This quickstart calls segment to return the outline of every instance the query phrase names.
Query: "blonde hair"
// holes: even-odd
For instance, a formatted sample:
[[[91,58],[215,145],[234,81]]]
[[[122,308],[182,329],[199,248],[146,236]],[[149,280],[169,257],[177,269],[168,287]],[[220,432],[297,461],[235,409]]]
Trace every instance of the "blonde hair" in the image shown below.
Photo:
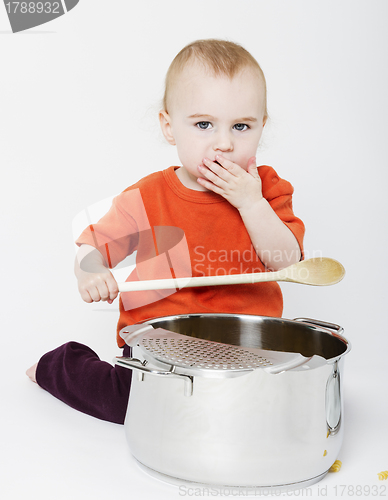
[[[254,57],[245,49],[240,45],[230,41],[213,39],[206,39],[192,42],[181,50],[173,60],[167,72],[165,82],[165,90],[162,103],[164,110],[168,109],[169,96],[174,81],[188,63],[195,60],[200,62],[216,76],[223,75],[232,78],[242,70],[247,67],[257,70],[262,81],[264,89],[264,118],[268,118],[267,105],[267,99],[266,82],[264,74],[260,66]]]

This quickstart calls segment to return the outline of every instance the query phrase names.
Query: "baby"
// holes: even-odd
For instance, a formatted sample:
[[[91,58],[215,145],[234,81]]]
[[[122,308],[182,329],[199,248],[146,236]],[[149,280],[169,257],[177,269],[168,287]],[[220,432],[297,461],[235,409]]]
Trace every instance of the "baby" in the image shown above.
[[[257,167],[255,157],[267,118],[266,83],[262,70],[250,53],[235,43],[219,40],[200,40],[188,45],[176,56],[167,73],[163,108],[159,115],[161,129],[168,143],[176,146],[181,166],[168,168],[145,177],[116,197],[109,212],[96,224],[89,226],[76,241],[80,247],[74,267],[81,296],[85,302],[104,301],[112,303],[119,294],[117,282],[109,270],[136,251],[136,267],[126,281],[175,277],[249,273],[280,269],[299,261],[302,257],[304,226],[292,211],[292,186],[268,166]],[[124,422],[131,381],[131,371],[102,361],[89,347],[74,342],[70,342],[42,356],[39,362],[27,371],[28,376],[49,392],[74,408],[99,418],[118,423]],[[124,348],[123,356],[130,356],[130,349],[118,334],[123,327],[155,317],[193,313],[223,313],[250,314],[281,317],[283,305],[282,296],[278,283],[269,283],[190,288],[180,290],[129,292],[122,293],[119,300],[120,316],[117,329],[118,346]]]

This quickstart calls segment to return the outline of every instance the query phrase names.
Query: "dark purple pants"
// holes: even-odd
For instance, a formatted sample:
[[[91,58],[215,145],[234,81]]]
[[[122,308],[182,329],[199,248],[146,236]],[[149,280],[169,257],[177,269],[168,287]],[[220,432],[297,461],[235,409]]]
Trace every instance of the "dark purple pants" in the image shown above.
[[[76,342],[69,342],[45,354],[39,361],[36,373],[36,378],[38,385],[68,405],[82,412],[100,419],[120,424],[124,422],[128,401],[132,374],[131,370],[102,361],[92,349]],[[131,350],[128,345],[123,348],[123,356],[131,356]]]

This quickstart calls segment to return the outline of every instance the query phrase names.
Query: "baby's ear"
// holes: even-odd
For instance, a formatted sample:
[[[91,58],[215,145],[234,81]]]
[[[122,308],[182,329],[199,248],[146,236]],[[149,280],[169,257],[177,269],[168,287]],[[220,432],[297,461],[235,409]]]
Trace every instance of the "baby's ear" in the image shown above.
[[[173,145],[177,145],[174,138],[172,129],[171,118],[169,114],[165,111],[161,110],[159,114],[159,119],[161,128],[164,136],[169,144]]]

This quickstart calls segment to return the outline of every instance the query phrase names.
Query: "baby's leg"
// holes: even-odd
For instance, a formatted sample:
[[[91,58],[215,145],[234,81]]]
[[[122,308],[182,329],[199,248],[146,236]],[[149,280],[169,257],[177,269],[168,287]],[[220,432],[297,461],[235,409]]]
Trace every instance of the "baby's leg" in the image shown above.
[[[87,346],[74,342],[70,342],[44,355],[39,362],[27,371],[27,375],[41,387],[70,406],[82,412],[106,421],[123,424],[125,417],[128,400],[132,374],[131,370],[101,361],[97,354]],[[130,356],[130,348],[125,345],[123,356]]]

